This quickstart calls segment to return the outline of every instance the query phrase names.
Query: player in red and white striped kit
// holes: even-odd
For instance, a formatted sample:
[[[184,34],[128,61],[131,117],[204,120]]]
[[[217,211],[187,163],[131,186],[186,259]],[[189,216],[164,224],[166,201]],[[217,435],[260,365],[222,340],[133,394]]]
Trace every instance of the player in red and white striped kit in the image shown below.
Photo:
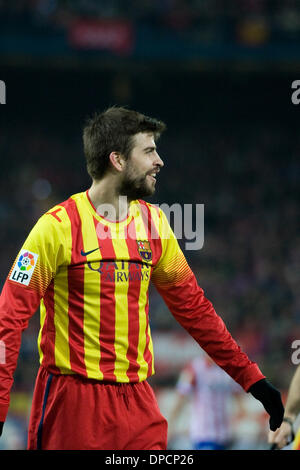
[[[207,356],[199,356],[186,365],[181,373],[176,387],[177,393],[172,415],[169,421],[169,427],[174,429],[175,421],[187,398],[191,398],[191,404],[192,410],[190,418],[189,430],[190,438],[193,448],[199,450],[223,450],[227,448],[232,438],[231,434],[230,411],[230,403],[234,395],[238,395],[242,390],[230,377]]]

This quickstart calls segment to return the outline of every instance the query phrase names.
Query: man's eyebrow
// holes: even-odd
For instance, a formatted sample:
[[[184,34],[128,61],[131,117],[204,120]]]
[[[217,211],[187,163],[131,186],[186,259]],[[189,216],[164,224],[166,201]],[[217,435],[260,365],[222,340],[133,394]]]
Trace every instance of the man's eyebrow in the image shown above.
[[[144,151],[151,150],[156,150],[157,148],[155,145],[153,146],[149,146],[143,149]]]

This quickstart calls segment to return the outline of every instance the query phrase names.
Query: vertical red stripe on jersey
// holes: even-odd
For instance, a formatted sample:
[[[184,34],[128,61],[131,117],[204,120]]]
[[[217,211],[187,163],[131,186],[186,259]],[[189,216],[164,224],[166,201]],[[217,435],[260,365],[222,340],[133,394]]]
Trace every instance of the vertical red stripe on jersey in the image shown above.
[[[162,248],[161,241],[158,231],[152,218],[150,209],[144,201],[139,201],[141,210],[142,218],[150,245],[151,246],[152,256],[155,255],[155,259],[152,259],[152,265],[156,265],[155,264],[161,255]],[[144,359],[148,364],[148,376],[152,375],[153,358],[151,352],[149,348],[150,338],[148,331],[149,327],[149,290],[147,290],[147,302],[145,311],[147,320],[145,333],[146,335],[146,344],[144,354]],[[152,273],[152,268],[151,269],[151,275]]]
[[[84,358],[84,260],[81,251],[84,247],[82,233],[80,216],[74,199],[69,199],[64,205],[71,222],[72,250],[71,257],[71,262],[68,268],[68,305],[69,327],[68,332],[69,336],[70,354],[70,362],[72,371],[79,373],[87,377],[87,373]]]
[[[149,348],[150,338],[148,330],[149,328],[149,290],[147,290],[147,302],[145,310],[146,316],[146,322],[147,320],[145,332],[146,336],[146,344],[144,352],[144,359],[148,365],[148,371],[147,375],[148,377],[152,375],[152,369],[153,359],[152,354]]]
[[[139,200],[142,218],[147,235],[149,241],[151,246],[152,252],[152,264],[155,265],[160,257],[162,252],[162,248],[161,239],[159,233],[159,227],[156,227],[155,223],[152,217],[151,211],[149,207],[145,201]],[[157,207],[154,209],[158,211]]]
[[[47,312],[43,326],[42,330],[40,347],[43,353],[42,365],[48,368],[49,372],[60,373],[60,369],[54,366],[55,362],[55,335],[54,312],[54,280],[52,279],[46,291],[44,298],[44,304]]]
[[[114,373],[114,368],[116,357],[115,349],[114,345],[115,341],[115,269],[114,263],[115,255],[109,227],[102,224],[94,218],[95,229],[98,236],[100,250],[101,254],[105,253],[105,258],[101,268],[100,279],[100,330],[99,334],[100,348],[100,370],[103,374],[103,381],[109,381],[116,382],[116,377]]]
[[[139,298],[141,286],[141,278],[144,274],[142,265],[138,264],[129,264],[128,266],[129,276],[127,300],[128,298],[128,343],[127,358],[129,362],[127,373],[130,382],[138,382],[139,380],[138,371],[140,367],[137,362],[139,338]],[[137,248],[135,227],[133,219],[128,226],[128,234],[131,233],[126,238],[126,242],[128,249],[130,260],[135,260],[139,255]]]

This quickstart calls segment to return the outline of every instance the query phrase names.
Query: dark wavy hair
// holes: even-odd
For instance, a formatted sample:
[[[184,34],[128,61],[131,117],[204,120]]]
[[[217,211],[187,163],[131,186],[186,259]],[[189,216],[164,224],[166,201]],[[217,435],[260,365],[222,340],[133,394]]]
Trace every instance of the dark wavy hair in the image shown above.
[[[100,180],[106,172],[109,166],[109,156],[111,152],[118,152],[123,155],[127,160],[133,147],[133,136],[139,132],[153,133],[155,140],[159,138],[162,132],[166,129],[166,125],[161,121],[144,115],[136,111],[121,107],[113,106],[100,113],[96,113],[90,118],[88,118],[83,129],[83,136],[84,152],[87,164],[87,171],[93,180]]]

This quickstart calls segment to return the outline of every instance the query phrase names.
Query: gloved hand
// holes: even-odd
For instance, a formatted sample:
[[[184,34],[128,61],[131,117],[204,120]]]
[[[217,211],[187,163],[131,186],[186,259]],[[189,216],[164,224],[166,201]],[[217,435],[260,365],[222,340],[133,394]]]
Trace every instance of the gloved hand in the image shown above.
[[[2,434],[4,422],[0,422],[0,437]]]
[[[284,412],[284,408],[282,403],[281,396],[280,392],[275,388],[265,379],[261,379],[250,387],[248,391],[258,400],[262,403],[265,409],[270,416],[269,424],[272,431],[274,431],[279,428],[283,420]]]

